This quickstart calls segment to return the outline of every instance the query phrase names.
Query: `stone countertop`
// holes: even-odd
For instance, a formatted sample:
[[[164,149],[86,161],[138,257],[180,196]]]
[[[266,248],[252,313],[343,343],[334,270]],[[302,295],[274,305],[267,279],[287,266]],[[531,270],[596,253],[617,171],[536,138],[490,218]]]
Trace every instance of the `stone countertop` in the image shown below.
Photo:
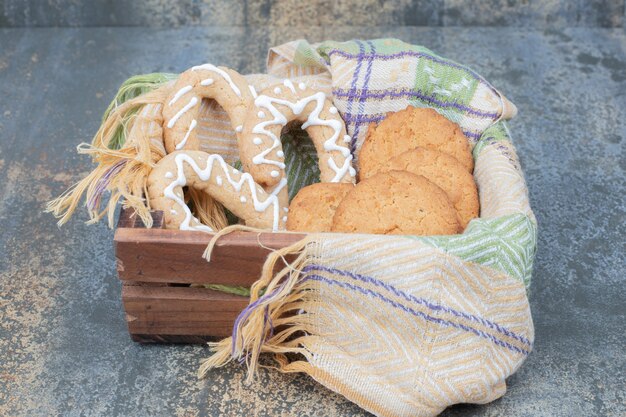
[[[506,396],[486,406],[463,405],[447,410],[444,416],[564,416],[623,415],[626,411],[625,241],[626,37],[624,30],[574,28],[557,31],[491,28],[340,27],[272,28],[195,27],[174,29],[116,28],[51,29],[0,29],[0,325],[0,415],[279,415],[292,416],[367,415],[361,409],[302,375],[285,375],[263,369],[255,383],[244,384],[244,368],[232,365],[211,373],[209,380],[196,380],[197,365],[209,353],[204,346],[161,345],[141,346],[129,340],[123,314],[112,246],[113,232],[103,224],[86,226],[84,211],[60,230],[51,215],[42,213],[44,203],[86,174],[91,167],[89,158],[75,154],[76,145],[91,138],[108,103],[121,82],[132,74],[160,71],[179,72],[198,62],[209,61],[232,67],[244,73],[262,72],[268,46],[303,37],[310,40],[393,37],[427,46],[442,55],[471,66],[498,87],[519,107],[519,116],[509,123],[528,183],[531,201],[539,224],[539,244],[530,296],[536,331],[535,350],[509,382]]]

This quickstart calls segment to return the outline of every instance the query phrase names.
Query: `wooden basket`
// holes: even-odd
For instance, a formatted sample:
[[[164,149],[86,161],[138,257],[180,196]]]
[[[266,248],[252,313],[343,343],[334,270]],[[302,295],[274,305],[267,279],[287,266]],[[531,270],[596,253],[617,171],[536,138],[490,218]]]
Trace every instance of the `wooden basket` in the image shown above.
[[[248,298],[190,285],[197,284],[215,284],[250,287],[259,277],[270,248],[277,249],[290,245],[303,238],[303,234],[289,233],[263,233],[235,232],[220,239],[215,246],[210,263],[201,257],[211,238],[210,234],[204,233],[164,229],[162,212],[152,212],[154,226],[147,230],[132,210],[122,210],[114,237],[118,276],[122,283],[122,297],[129,333],[134,341],[144,343],[199,343],[231,335],[233,324],[240,311],[248,305]]]

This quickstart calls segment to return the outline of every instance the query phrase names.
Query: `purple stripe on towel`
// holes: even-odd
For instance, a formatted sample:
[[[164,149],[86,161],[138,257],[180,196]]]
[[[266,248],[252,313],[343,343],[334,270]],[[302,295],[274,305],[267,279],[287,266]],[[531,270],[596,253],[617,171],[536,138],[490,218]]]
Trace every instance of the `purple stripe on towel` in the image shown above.
[[[285,283],[283,283],[278,288],[274,289],[271,293],[267,293],[260,297],[255,301],[247,306],[237,317],[233,325],[232,337],[231,352],[234,355],[239,328],[252,313],[259,307],[278,293],[283,290]],[[269,319],[268,310],[264,310],[264,331]],[[273,333],[274,329],[273,325],[270,320],[270,325],[271,333]]]
[[[355,291],[377,298],[386,303],[407,313],[424,319],[428,321],[440,324],[449,327],[453,327],[476,335],[485,339],[489,340],[495,344],[521,354],[528,355],[531,350],[522,349],[509,343],[499,339],[492,335],[472,327],[435,317],[414,309],[407,307],[392,300],[375,291],[347,283],[312,274],[307,276],[303,281],[310,280],[324,282],[330,285],[334,285]]]
[[[415,98],[424,101],[442,108],[454,108],[468,114],[495,119],[499,117],[498,113],[481,111],[457,102],[452,102],[442,101],[431,95],[427,95],[419,91],[407,88],[394,90],[374,90],[370,91],[362,90],[361,92],[357,91],[338,88],[333,90],[333,95],[339,98],[348,98],[350,101],[356,98],[365,99],[402,98]]]
[[[313,271],[322,271],[348,277],[358,281],[366,282],[385,289],[393,294],[406,300],[418,304],[423,305],[434,311],[443,311],[452,315],[479,323],[495,330],[507,336],[517,340],[527,345],[532,349],[532,342],[526,338],[513,332],[505,327],[484,318],[453,309],[448,307],[430,302],[423,298],[419,298],[400,290],[393,286],[377,279],[359,274],[334,268],[331,268],[320,265],[309,265],[304,268],[302,272],[307,273]]]
[[[406,57],[424,58],[442,65],[458,69],[463,70],[487,85],[491,90],[495,92],[495,89],[481,76],[469,68],[451,61],[448,61],[423,52],[411,51],[404,51],[391,54],[378,53],[366,54],[361,53],[358,55],[360,59],[365,59],[370,58],[378,60],[391,60]],[[338,55],[348,59],[353,59],[358,56],[340,49],[334,49],[328,52],[329,59],[333,55]]]
[[[358,97],[348,97],[349,100],[358,99],[358,113],[363,114],[365,110],[364,108],[364,104],[368,97],[368,89],[372,71],[373,63],[374,59],[370,58],[368,61],[364,82],[360,89],[360,93]],[[354,131],[350,144],[350,149],[352,154],[355,154],[356,150],[356,145],[361,125],[361,123],[356,123]],[[375,53],[375,47],[372,41],[367,41],[367,43],[370,47],[372,53]],[[351,89],[351,93],[353,94],[356,92]]]
[[[361,57],[365,55],[365,49],[363,43],[359,41],[355,41],[359,44],[359,54],[355,57],[357,61],[350,88],[349,92],[355,93],[357,89],[357,84],[363,60]],[[349,97],[346,108],[346,113],[351,115],[353,106],[354,98],[356,97]],[[351,141],[355,141],[356,135],[353,134]]]
[[[86,203],[88,210],[94,210],[99,207],[102,196],[109,184],[112,177],[118,174],[122,169],[128,161],[128,159],[122,159],[109,168],[101,178],[97,181],[96,186],[94,192],[90,197]]]
[[[358,126],[364,123],[379,122],[383,120],[386,116],[386,114],[375,114],[371,115],[361,114],[356,114],[346,113],[342,115],[342,116],[346,124],[350,123]],[[476,141],[480,139],[482,134],[466,130],[463,130],[463,133],[469,138],[475,139]]]

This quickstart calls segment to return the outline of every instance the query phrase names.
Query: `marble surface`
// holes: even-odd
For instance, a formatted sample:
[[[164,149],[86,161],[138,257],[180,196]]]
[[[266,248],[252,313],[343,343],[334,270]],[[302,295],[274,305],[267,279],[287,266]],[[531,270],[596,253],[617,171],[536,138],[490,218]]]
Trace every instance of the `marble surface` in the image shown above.
[[[444,416],[618,416],[626,414],[625,260],[626,248],[625,171],[626,111],[626,37],[623,29],[568,28],[560,30],[531,30],[494,28],[324,27],[296,28],[199,27],[172,29],[120,28],[49,29],[0,29],[0,415],[23,416],[66,415],[159,415],[200,416],[241,415],[302,416],[367,415],[364,411],[302,375],[285,375],[262,369],[257,382],[244,384],[244,369],[234,365],[212,372],[208,380],[196,380],[198,361],[209,353],[204,346],[144,346],[132,343],[126,332],[112,246],[113,232],[103,224],[86,226],[83,212],[60,230],[51,216],[42,212],[44,204],[91,169],[89,158],[75,155],[76,144],[89,140],[118,85],[131,74],[159,71],[179,71],[206,60],[249,72],[263,71],[267,46],[302,37],[312,40],[363,38],[390,36],[425,45],[443,55],[472,66],[503,91],[519,107],[519,115],[510,125],[528,182],[531,201],[539,223],[539,245],[530,297],[536,330],[535,350],[519,371],[508,380],[508,394],[487,406],[457,406],[445,411]]]
[[[546,28],[562,28],[570,26],[591,27],[624,27],[624,0],[474,0],[470,2],[462,0],[309,0],[305,2],[298,0],[48,0],[0,0],[0,27],[56,27],[131,26],[172,27],[187,25],[212,26],[218,25],[231,26],[308,26],[317,25],[382,26],[508,26]]]

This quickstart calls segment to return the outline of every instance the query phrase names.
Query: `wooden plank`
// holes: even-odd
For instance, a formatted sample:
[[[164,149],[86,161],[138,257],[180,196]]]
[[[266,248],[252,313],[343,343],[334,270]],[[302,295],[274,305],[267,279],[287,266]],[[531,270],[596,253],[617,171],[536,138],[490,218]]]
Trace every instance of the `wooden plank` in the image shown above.
[[[146,228],[139,216],[137,216],[134,210],[126,208],[121,208],[119,217],[118,219],[117,228]],[[152,228],[156,229],[160,229],[164,228],[163,213],[162,211],[153,211],[149,213],[152,215],[153,223]]]
[[[126,281],[181,283],[205,283],[249,286],[259,278],[265,260],[271,249],[279,249],[295,243],[303,238],[304,234],[287,232],[273,233],[234,232],[219,239],[214,249],[210,264],[203,259],[202,255],[212,236],[206,233],[164,229],[118,228],[114,237],[119,279]]]
[[[196,336],[174,335],[139,334],[130,334],[131,338],[134,342],[145,344],[149,343],[188,344],[204,344],[210,341],[217,341],[223,338],[224,336],[220,337],[206,336]]]
[[[128,328],[131,335],[139,335],[134,340],[150,342],[167,342],[171,336],[199,337],[196,341],[202,341],[209,337],[223,337],[230,336],[233,324],[240,311],[248,305],[248,298],[214,291],[203,288],[179,287],[162,287],[131,285],[122,285],[122,299],[126,313]]]

